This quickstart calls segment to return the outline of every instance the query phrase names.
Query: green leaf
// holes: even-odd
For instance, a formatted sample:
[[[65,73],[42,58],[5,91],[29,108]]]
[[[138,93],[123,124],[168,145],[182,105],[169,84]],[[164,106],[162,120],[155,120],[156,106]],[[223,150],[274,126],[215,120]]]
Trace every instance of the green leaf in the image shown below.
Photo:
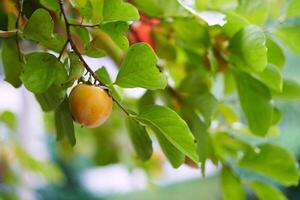
[[[146,106],[155,104],[155,99],[154,92],[152,91],[148,91],[150,90],[146,91],[144,95],[140,98],[138,103],[138,107],[140,111]]]
[[[73,52],[71,53],[69,53],[70,65],[70,69],[68,77],[66,82],[62,84],[64,85],[63,86],[67,88],[72,86],[76,80],[78,80],[83,74],[85,70],[85,69],[82,62],[79,59],[77,55]]]
[[[239,121],[239,117],[235,111],[232,106],[224,103],[220,103],[218,106],[218,110],[223,117],[229,125],[233,125],[232,124]]]
[[[123,0],[104,0],[103,13],[104,21],[134,21],[139,19],[139,15],[138,11],[134,6],[129,3],[123,2]]]
[[[286,17],[288,17],[288,18],[300,16],[300,1],[296,0],[291,0],[289,4],[288,8],[286,12]]]
[[[97,24],[103,21],[103,13],[104,1],[106,0],[90,0],[93,10],[93,14],[91,20],[93,24]]]
[[[82,17],[88,20],[90,20],[93,16],[93,6],[91,2],[91,0],[71,0],[70,2],[73,7],[77,8],[80,13]]]
[[[54,55],[46,53],[38,52],[30,54],[27,57],[27,62],[24,68],[24,74],[22,74],[21,78],[24,84],[27,89],[34,93],[41,93],[45,92],[55,81],[58,84],[62,83],[62,82],[65,77],[65,70],[63,64],[60,62],[58,60]]]
[[[262,82],[271,89],[278,92],[282,91],[283,83],[283,79],[280,72],[278,68],[272,64],[268,64],[264,71],[260,72],[262,73],[257,74],[259,78],[261,81]]]
[[[263,144],[258,146],[259,150],[258,152],[254,151],[247,154],[240,160],[239,165],[243,168],[254,172],[258,174],[266,176],[286,186],[293,185],[297,186],[299,179],[299,171],[297,162],[293,155],[283,148],[272,144]]]
[[[184,118],[188,124],[197,142],[197,151],[201,165],[202,174],[204,175],[205,173],[205,167],[206,161],[208,158],[212,158],[213,150],[212,142],[207,129],[208,129],[207,125],[203,122],[201,120],[197,114],[193,112],[192,113],[188,107],[187,109],[183,110],[183,114]]]
[[[15,131],[17,127],[17,119],[14,113],[13,113],[9,111],[5,111],[1,113],[0,114],[0,122],[3,122],[6,126]]]
[[[266,44],[266,46],[268,50],[268,55],[267,53],[268,58],[268,62],[272,64],[281,69],[284,66],[285,62],[285,56],[280,46],[273,40],[269,37],[267,37]]]
[[[291,80],[284,79],[286,80],[283,80],[283,84],[282,91],[280,92],[275,92],[274,91],[273,96],[279,99],[286,100],[292,100],[299,101],[300,99],[300,84],[298,82]]]
[[[255,193],[259,200],[271,200],[269,199],[276,200],[287,200],[283,193],[276,188],[272,186],[272,185],[257,181],[252,181],[250,184],[250,186]]]
[[[221,178],[222,190],[224,200],[241,200],[246,199],[246,195],[240,180],[239,179],[229,168],[223,167],[221,174]]]
[[[232,162],[234,160],[238,160],[242,152],[244,154],[250,151],[253,151],[253,145],[249,142],[249,137],[247,137],[248,140],[247,140],[241,137],[244,135],[240,134],[241,133],[235,135],[231,133],[223,132],[218,132],[220,133],[213,134],[212,137],[214,146],[214,150],[218,157],[225,162],[228,163]]]
[[[46,10],[42,9],[37,9],[31,16],[24,30],[24,33],[25,37],[38,42],[40,43],[47,48],[57,52],[60,52],[63,46],[64,42],[62,38],[63,37],[59,37],[53,33],[54,25],[54,23],[50,15]]]
[[[109,74],[104,66],[102,67],[97,70],[96,71],[95,73],[100,80],[106,85],[108,85],[112,83],[111,79],[110,78]]]
[[[153,29],[155,30],[152,30],[151,34],[154,41],[156,53],[160,56],[159,57],[163,59],[172,61],[176,59],[176,55],[175,42],[168,37],[168,33],[167,31],[157,30]],[[174,71],[181,74],[181,75],[183,74],[178,71],[178,67],[176,67],[176,70],[170,71],[171,74]],[[171,69],[175,69],[175,66],[174,68],[169,68]]]
[[[128,51],[124,61],[121,66],[119,73],[116,80],[116,84],[121,87],[128,88],[134,88],[138,87],[145,88],[151,90],[164,89],[167,84],[166,77],[162,74],[161,74],[156,66],[157,58],[152,48],[148,44],[144,43],[139,43],[131,46]]]
[[[70,144],[73,146],[77,143],[76,142],[74,127],[73,121],[71,113],[69,109],[69,102],[68,98],[65,98],[65,99],[55,112],[55,122],[57,134],[57,140],[59,140],[66,136]]]
[[[127,120],[127,124],[131,141],[139,157],[144,161],[149,160],[153,152],[152,146],[152,142],[145,128],[132,119],[133,118],[128,117]]]
[[[86,45],[90,43],[91,37],[90,33],[89,33],[88,29],[84,28],[86,27],[75,26],[71,26],[70,29],[72,36],[72,37],[77,36],[79,41],[80,38],[80,41]],[[77,19],[69,18],[69,22],[75,24],[79,24]]]
[[[232,71],[227,70],[224,74],[224,92],[226,95],[234,93],[236,91],[236,87],[233,74]]]
[[[134,0],[135,5],[147,15],[149,16],[156,17],[160,17],[164,18],[165,17],[169,17],[182,16],[184,10],[176,0],[163,0],[165,1],[157,0]]]
[[[198,157],[196,151],[196,146],[194,142],[194,138],[188,126],[184,120],[180,118],[176,112],[167,107],[155,105],[150,105],[143,108],[141,112],[137,118],[150,127],[160,131],[167,140],[173,144],[176,148],[189,157],[195,162],[198,163]]]
[[[300,32],[300,26],[284,26],[280,27],[274,31],[274,34],[281,39],[284,44],[290,49],[299,55],[300,55],[300,46],[298,45],[300,42],[300,36],[299,38]]]
[[[227,13],[226,14],[226,23],[223,27],[223,29],[226,35],[230,38],[232,38],[238,31],[251,24],[245,18],[238,14],[234,12],[229,12]]]
[[[104,66],[100,68],[94,73],[97,75],[97,76],[107,87],[111,96],[116,100],[119,102],[122,100],[119,94],[115,88],[112,84],[112,82],[110,78],[109,74]]]
[[[48,112],[46,111],[51,111],[57,109],[58,106],[62,103],[66,96],[66,90],[61,88],[57,86],[51,86],[46,92],[39,94],[35,94],[35,96],[41,107],[43,111]]]
[[[108,34],[109,34],[112,39],[120,48],[124,50],[128,49],[129,45],[129,42],[125,34],[128,30],[129,27],[127,23],[125,22],[108,22],[110,23],[105,23],[101,28],[102,30]]]
[[[246,17],[250,22],[260,26],[264,25],[268,17],[269,11],[269,7],[270,5],[269,0],[241,0],[239,1],[239,5],[237,8],[237,12],[242,15]]]
[[[175,31],[177,42],[177,43],[185,48],[197,51],[201,50],[201,48],[206,47],[210,44],[209,35],[207,27],[195,19],[186,19],[182,18],[184,19],[177,19],[173,22],[173,26]]]
[[[201,114],[204,118],[206,123],[209,124],[210,124],[211,118],[214,113],[216,110],[218,103],[217,99],[209,92],[203,92],[205,93],[197,94],[197,93],[190,96],[188,98],[185,103],[188,106],[193,108],[201,113]]]
[[[271,104],[271,95],[269,89],[263,84],[259,81],[253,78],[249,75],[243,72],[239,71],[235,71],[234,75],[236,80],[236,85],[237,85],[240,102],[248,122],[250,130],[255,134],[260,136],[264,136],[267,132],[272,122],[273,108]]]
[[[154,128],[153,132],[154,131],[159,143],[162,150],[174,168],[177,168],[181,166],[185,160],[185,155],[180,151],[165,137],[161,131]]]
[[[40,3],[44,6],[46,6],[44,7],[50,10],[55,11],[56,11],[56,12],[60,10],[59,4],[58,4],[57,0],[40,0]]]
[[[17,47],[15,38],[5,38],[3,43],[2,50],[2,61],[4,70],[5,80],[6,81],[16,88],[21,86],[22,83],[20,79],[20,76],[23,69],[23,63],[19,61],[18,55],[19,55]]]
[[[267,49],[265,45],[266,41],[265,35],[262,30],[258,27],[253,25],[249,25],[244,28],[234,35],[235,36],[231,39],[229,48],[233,54],[230,57],[230,62],[235,66],[241,69],[248,71],[261,72],[266,68],[267,64]]]
[[[282,114],[280,110],[278,108],[274,107],[273,115],[272,124],[272,125],[276,125],[280,123],[278,122],[280,122],[282,118]]]

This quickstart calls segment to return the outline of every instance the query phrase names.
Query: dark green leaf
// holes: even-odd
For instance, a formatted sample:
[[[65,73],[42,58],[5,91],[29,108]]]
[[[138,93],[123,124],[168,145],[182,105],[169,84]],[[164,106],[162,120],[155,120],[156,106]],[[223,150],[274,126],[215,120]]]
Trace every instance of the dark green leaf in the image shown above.
[[[272,185],[257,181],[252,181],[250,184],[250,186],[255,193],[259,200],[287,200],[287,199],[282,192],[273,186]]]
[[[3,43],[2,50],[2,61],[4,69],[5,80],[15,87],[20,87],[22,83],[20,79],[20,76],[23,69],[23,63],[19,61],[18,55],[18,51],[15,38],[6,38]]]
[[[181,166],[185,160],[185,155],[174,146],[163,134],[160,130],[156,130],[155,127],[153,131],[154,131],[159,143],[162,150],[174,168],[177,168]]]
[[[27,62],[24,68],[24,74],[22,74],[21,78],[26,88],[32,92],[37,93],[42,93],[46,91],[54,82],[58,84],[62,83],[63,79],[65,78],[66,74],[63,64],[60,62],[58,60],[54,55],[46,53],[38,52],[30,54],[27,57]]]
[[[69,53],[70,65],[70,69],[68,77],[66,82],[62,84],[64,85],[63,86],[67,88],[72,86],[76,80],[78,80],[83,74],[85,69],[82,62],[81,62],[76,54],[72,52],[73,53]]]
[[[139,99],[138,105],[140,112],[142,109],[142,108],[146,106],[155,104],[155,100],[154,93],[153,91],[146,91],[144,95]]]
[[[208,128],[206,124],[202,122],[200,118],[198,117],[196,113],[192,112],[188,109],[184,109],[186,110],[183,110],[183,114],[184,118],[188,124],[197,142],[197,151],[201,165],[202,174],[204,175],[205,173],[205,167],[206,161],[209,157],[213,159],[213,148],[211,139],[208,132]]]
[[[55,122],[57,134],[57,140],[59,140],[66,136],[70,144],[73,146],[77,143],[76,142],[74,127],[72,116],[69,109],[69,102],[68,98],[65,98],[65,99],[55,112]]]
[[[180,118],[176,112],[167,107],[155,105],[150,105],[143,108],[138,118],[140,120],[151,128],[155,128],[154,132],[158,129],[162,135],[180,151],[189,157],[195,162],[198,162],[198,157],[196,151],[196,146],[194,142],[194,138],[188,126],[184,120]]]
[[[35,94],[35,96],[41,106],[42,110],[45,111],[51,111],[57,109],[58,106],[62,103],[65,98],[66,94],[66,90],[61,88],[57,86],[51,86],[46,92],[39,94]]]
[[[161,74],[156,66],[157,61],[157,57],[152,49],[148,44],[144,43],[138,43],[140,44],[135,44],[130,47],[124,61],[121,66],[119,73],[116,80],[116,84],[122,87],[129,88],[133,88],[140,87],[145,88],[151,90],[164,89],[167,83],[166,78],[163,74]]]
[[[112,82],[110,78],[109,74],[104,66],[100,68],[95,72],[97,76],[107,87],[111,96],[116,100],[119,102],[122,100],[119,94],[115,88],[112,84]]]
[[[270,92],[266,86],[246,73],[239,71],[235,71],[234,75],[236,80],[237,87],[241,105],[247,119],[249,126],[250,130],[255,134],[260,136],[264,136],[267,132],[272,122],[273,108],[271,104],[271,96]]]
[[[249,25],[244,28],[235,34],[233,38],[231,39],[229,48],[233,54],[230,57],[230,62],[235,66],[239,68],[248,71],[262,72],[266,68],[267,64],[267,49],[265,45],[266,41],[265,35],[262,30],[258,27],[253,25]]]
[[[240,180],[239,179],[229,168],[223,167],[221,174],[221,178],[222,190],[224,200],[244,200],[246,199],[246,195]]]
[[[29,20],[24,30],[24,36],[28,38],[36,41],[40,43],[46,47],[57,52],[61,51],[62,47],[64,43],[62,38],[57,36],[58,35],[53,34],[54,24],[54,23],[50,15],[46,10],[42,9],[37,9],[32,15]]]
[[[55,11],[59,11],[60,7],[59,9],[59,5],[57,1],[58,0],[40,0],[40,3],[48,9],[51,10]]]
[[[268,177],[282,184],[287,186],[292,185],[297,185],[299,178],[299,171],[297,162],[295,158],[285,149],[281,147],[275,145],[269,144],[263,144],[258,146],[259,150],[258,152],[250,152],[243,157],[240,161],[239,164],[241,167],[246,169]]]
[[[132,119],[133,118],[128,117],[127,120],[127,122],[129,133],[130,138],[135,150],[140,158],[144,161],[149,160],[153,152],[152,146],[152,142],[147,132],[146,131],[145,127],[142,126]]]

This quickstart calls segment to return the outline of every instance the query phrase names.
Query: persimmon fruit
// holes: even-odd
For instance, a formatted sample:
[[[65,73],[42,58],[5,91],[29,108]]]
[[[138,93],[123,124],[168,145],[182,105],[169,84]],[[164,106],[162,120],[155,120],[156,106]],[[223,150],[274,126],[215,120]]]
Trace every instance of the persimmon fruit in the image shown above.
[[[73,88],[70,94],[69,99],[70,110],[74,120],[80,124],[88,128],[95,128],[99,126],[105,122],[109,117],[111,113],[112,109],[113,101],[111,96],[103,89],[99,87],[93,85],[83,84],[79,84]]]

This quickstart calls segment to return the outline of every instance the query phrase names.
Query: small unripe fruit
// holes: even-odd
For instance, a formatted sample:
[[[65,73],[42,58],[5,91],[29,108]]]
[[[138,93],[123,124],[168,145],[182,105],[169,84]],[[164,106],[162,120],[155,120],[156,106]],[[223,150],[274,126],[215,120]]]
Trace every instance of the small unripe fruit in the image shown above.
[[[71,112],[74,119],[77,122],[88,128],[95,128],[99,126],[105,122],[108,118],[112,110],[113,101],[106,91],[99,87],[91,85],[84,84],[80,84],[75,86],[71,92],[69,98],[69,103]]]

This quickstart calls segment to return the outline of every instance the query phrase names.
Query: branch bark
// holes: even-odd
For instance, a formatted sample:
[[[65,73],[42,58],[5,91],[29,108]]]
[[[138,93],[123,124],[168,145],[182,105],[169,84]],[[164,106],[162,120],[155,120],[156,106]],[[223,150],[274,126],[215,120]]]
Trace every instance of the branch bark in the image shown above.
[[[23,62],[21,50],[19,38],[19,28],[20,20],[23,15],[23,8],[24,0],[19,0],[18,3],[18,15],[17,17],[15,26],[16,30],[16,36],[15,34],[17,49],[18,49],[18,53],[19,61],[22,62]]]

